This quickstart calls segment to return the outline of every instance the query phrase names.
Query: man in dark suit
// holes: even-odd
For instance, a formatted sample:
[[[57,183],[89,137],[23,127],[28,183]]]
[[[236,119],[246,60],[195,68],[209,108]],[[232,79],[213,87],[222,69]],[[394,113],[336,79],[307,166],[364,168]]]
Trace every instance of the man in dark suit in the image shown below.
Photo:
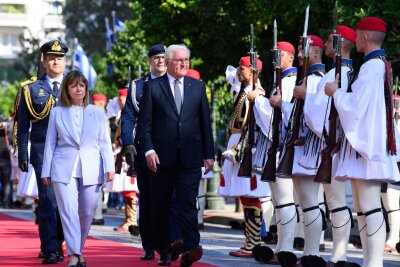
[[[148,80],[157,78],[165,74],[166,70],[164,54],[165,54],[165,46],[161,44],[156,44],[149,49],[148,55],[150,67],[150,73],[144,77],[138,79],[132,82],[129,88],[127,99],[121,116],[121,137],[124,148],[124,154],[131,169],[134,165],[137,173],[138,188],[140,192],[139,197],[139,202],[140,206],[139,213],[139,229],[144,253],[141,258],[143,260],[154,260],[154,247],[152,235],[150,187],[150,179],[147,175],[145,158],[140,147],[137,143],[137,139],[134,141],[135,136],[133,134],[139,113],[139,109],[138,105],[141,99],[143,92],[143,86]]]
[[[61,85],[66,62],[65,55],[68,51],[68,47],[60,41],[56,40],[52,40],[42,45],[40,49],[42,56],[42,64],[47,73],[37,79],[35,77],[21,84],[21,88],[18,94],[16,104],[18,108],[17,117],[17,121],[18,165],[22,172],[28,172],[28,162],[33,166],[37,180],[39,199],[38,214],[39,234],[41,242],[41,251],[44,255],[43,264],[54,264],[65,259],[62,250],[63,234],[53,187],[44,185],[41,180],[41,173],[46,135],[50,111],[56,104],[59,98]],[[28,157],[28,138],[30,141],[30,154]]]
[[[204,85],[201,81],[185,76],[189,68],[190,52],[185,45],[170,45],[166,51],[167,74],[159,78],[149,81],[145,84],[142,98],[140,104],[140,111],[138,123],[138,138],[140,147],[145,154],[147,166],[150,172],[152,208],[152,221],[158,223],[153,225],[155,248],[160,255],[159,265],[167,266],[171,264],[171,259],[169,239],[169,222],[170,202],[172,193],[175,188],[181,214],[180,223],[183,239],[183,253],[180,266],[189,266],[194,262],[200,259],[202,255],[202,249],[199,245],[200,235],[197,229],[197,217],[196,198],[201,177],[201,167],[204,166],[207,172],[213,168],[214,148],[211,126],[209,106]]]

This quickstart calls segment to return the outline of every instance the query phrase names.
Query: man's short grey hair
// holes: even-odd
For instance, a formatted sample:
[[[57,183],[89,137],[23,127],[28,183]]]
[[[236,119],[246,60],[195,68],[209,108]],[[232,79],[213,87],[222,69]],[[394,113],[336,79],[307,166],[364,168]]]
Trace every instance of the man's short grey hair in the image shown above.
[[[190,58],[190,51],[187,46],[186,46],[182,44],[173,44],[168,47],[165,52],[165,59],[167,60],[171,60],[172,58],[173,60],[172,55],[175,51],[181,50],[185,50],[188,54],[189,58]]]

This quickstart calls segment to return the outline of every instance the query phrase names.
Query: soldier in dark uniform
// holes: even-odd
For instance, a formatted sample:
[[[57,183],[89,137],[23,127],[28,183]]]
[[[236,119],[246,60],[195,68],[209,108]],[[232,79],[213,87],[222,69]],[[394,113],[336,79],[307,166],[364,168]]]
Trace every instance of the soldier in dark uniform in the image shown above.
[[[17,128],[18,160],[18,166],[24,172],[28,172],[28,163],[32,164],[36,175],[39,194],[38,219],[39,227],[39,234],[41,242],[41,250],[44,255],[42,262],[44,264],[54,264],[64,259],[62,248],[63,236],[62,227],[57,208],[53,187],[44,185],[41,180],[41,174],[45,142],[49,116],[51,109],[57,104],[59,97],[59,90],[63,79],[63,75],[66,63],[65,55],[68,51],[68,47],[63,43],[58,40],[52,40],[39,47],[42,54],[42,64],[46,72],[46,74],[38,78],[34,77],[27,81],[21,84],[21,88],[17,97],[16,107],[18,107]],[[30,155],[28,155],[28,138],[31,144]]]
[[[146,161],[143,152],[138,145],[137,140],[134,141],[134,130],[136,125],[136,121],[139,113],[138,103],[142,96],[144,83],[151,79],[162,76],[166,73],[166,68],[164,56],[165,50],[165,46],[161,44],[157,44],[150,48],[148,54],[150,66],[150,73],[144,77],[132,82],[131,88],[128,92],[126,103],[122,113],[121,120],[122,125],[121,130],[121,137],[124,148],[124,152],[127,163],[132,167],[134,163],[137,171],[137,180],[140,193],[139,198],[140,207],[139,212],[139,226],[142,243],[143,248],[145,252],[141,258],[143,260],[150,260],[154,259],[154,248],[152,236],[150,193],[150,180],[147,173]],[[138,153],[135,152],[137,148]]]

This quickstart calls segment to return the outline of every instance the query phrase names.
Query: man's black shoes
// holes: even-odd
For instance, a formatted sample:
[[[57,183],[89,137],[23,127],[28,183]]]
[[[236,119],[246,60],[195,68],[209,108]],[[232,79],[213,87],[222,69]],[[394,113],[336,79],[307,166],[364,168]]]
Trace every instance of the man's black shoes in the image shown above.
[[[200,260],[202,256],[203,252],[202,247],[198,245],[199,246],[196,246],[190,250],[183,253],[181,258],[180,267],[189,267],[195,262]]]
[[[144,254],[141,256],[141,260],[152,260],[156,257],[155,256],[154,250],[144,250]]]
[[[171,264],[171,254],[169,253],[165,253],[167,254],[160,254],[160,257],[158,261],[158,265],[161,266],[170,266]]]
[[[58,263],[57,254],[58,253],[51,253],[47,255],[46,254],[42,261],[42,264],[56,264]]]

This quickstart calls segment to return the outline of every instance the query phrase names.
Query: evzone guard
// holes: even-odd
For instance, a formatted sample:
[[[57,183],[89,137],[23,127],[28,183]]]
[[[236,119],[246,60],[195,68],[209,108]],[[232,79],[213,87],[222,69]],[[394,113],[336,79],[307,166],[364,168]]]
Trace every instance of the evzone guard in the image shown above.
[[[240,163],[237,160],[237,147],[241,137],[241,134],[246,124],[248,109],[247,93],[252,90],[252,69],[249,55],[241,58],[237,70],[237,75],[240,82],[239,92],[234,92],[234,113],[231,120],[231,135],[228,142],[227,149],[223,154],[224,161],[222,170],[223,174],[218,191],[219,195],[233,197],[239,197],[244,209],[245,229],[245,241],[243,245],[239,250],[230,252],[229,255],[237,257],[252,257],[252,249],[261,243],[260,230],[261,232],[261,207],[260,198],[270,195],[268,184],[261,182],[259,177],[238,177]],[[262,69],[262,63],[258,58],[256,62],[258,71]],[[256,93],[264,94],[264,90],[257,85]]]
[[[308,164],[313,164],[315,168],[319,166],[320,152],[324,145],[323,140],[311,132],[305,123],[302,108],[298,108],[302,99],[296,99],[293,103],[280,101],[278,95],[271,99],[271,103],[281,105],[283,113],[287,115],[283,118],[289,118],[289,122],[284,120],[285,124],[295,136],[294,127],[298,123],[299,134],[295,142],[291,176],[293,181],[295,191],[298,198],[299,205],[303,212],[305,239],[304,256],[319,256],[319,247],[321,234],[325,225],[325,221],[324,214],[320,208],[318,198],[319,184],[314,182],[314,178],[316,173],[315,169],[304,168],[300,162]],[[323,48],[323,41],[318,36],[312,35],[306,36],[309,47],[304,46],[304,43],[299,45],[299,64],[303,69],[303,74],[306,78],[303,82],[307,92],[311,94],[315,93],[317,85],[324,75],[325,71],[325,66],[321,63],[321,59]],[[284,158],[284,154],[288,148],[288,138],[283,149],[280,165]],[[278,175],[287,176],[287,172],[281,172],[278,167]],[[301,117],[295,122],[297,116]],[[300,115],[296,112],[302,113]]]
[[[330,260],[331,264],[341,261],[346,261],[347,248],[350,234],[350,230],[353,224],[351,212],[346,203],[346,183],[332,179],[330,183],[324,183],[323,185],[326,196],[328,207],[331,213],[332,232],[333,240],[333,248]],[[326,83],[335,80],[335,68],[332,68],[320,81],[317,86],[317,90],[314,94],[306,92],[305,88],[300,86],[296,88],[295,93],[298,97],[305,99],[304,114],[306,124],[313,133],[320,138],[328,139],[327,134],[329,130],[330,107],[331,103],[330,99],[325,93],[324,88]],[[350,58],[350,53],[355,44],[356,36],[355,31],[348,27],[340,25],[329,36],[325,44],[325,56],[332,58],[335,62],[335,55],[334,38],[341,38],[337,44],[341,47],[335,51],[341,51],[341,58],[339,63],[341,74],[341,88],[349,88],[349,80],[353,75],[353,71],[352,62]],[[311,161],[311,164],[303,164],[304,168],[315,169],[315,166]],[[338,37],[333,36],[338,34]]]
[[[279,177],[275,177],[275,182],[269,182],[271,190],[273,203],[275,208],[278,238],[274,254],[279,255],[286,255],[279,252],[293,252],[293,242],[298,219],[296,207],[294,201],[293,188],[293,184],[292,180]],[[290,102],[293,96],[293,89],[295,85],[297,76],[297,68],[293,67],[293,63],[295,54],[295,49],[293,45],[285,41],[277,42],[275,50],[279,50],[279,58],[274,61],[280,61],[280,64],[274,63],[275,68],[281,68],[281,76],[277,79],[281,79],[281,89],[277,88],[276,92],[282,95],[282,101]],[[248,93],[249,100],[254,102],[254,111],[257,125],[260,129],[263,135],[267,136],[271,141],[273,138],[271,128],[274,120],[274,116],[279,112],[272,107],[268,98],[258,95],[255,91]],[[254,255],[257,261],[270,262],[277,262],[278,256],[268,259],[264,257],[260,260],[259,255],[267,253],[265,248],[262,248],[259,253],[255,252]],[[256,171],[261,165],[262,172],[267,162],[270,153],[267,153],[271,146],[268,146],[262,161],[255,163]],[[284,124],[280,123],[281,127],[279,137],[279,143],[282,144],[286,131]],[[282,114],[283,119],[287,121],[286,114]],[[257,146],[256,155],[260,153]],[[257,159],[260,157],[254,157]]]
[[[363,250],[363,267],[383,267],[383,257],[386,235],[386,226],[381,207],[380,192],[382,182],[394,182],[399,180],[400,176],[396,161],[398,161],[398,131],[394,127],[391,84],[392,86],[390,64],[386,61],[385,52],[381,47],[386,34],[386,23],[381,19],[374,17],[367,17],[360,20],[357,26],[357,32],[356,43],[357,51],[364,54],[364,61],[355,80],[351,85],[351,90],[338,86],[338,78],[333,82],[327,83],[325,87],[325,93],[333,98],[344,134],[340,149],[333,165],[335,166],[333,177],[340,180],[351,180],[353,196],[353,204],[356,212]]]

